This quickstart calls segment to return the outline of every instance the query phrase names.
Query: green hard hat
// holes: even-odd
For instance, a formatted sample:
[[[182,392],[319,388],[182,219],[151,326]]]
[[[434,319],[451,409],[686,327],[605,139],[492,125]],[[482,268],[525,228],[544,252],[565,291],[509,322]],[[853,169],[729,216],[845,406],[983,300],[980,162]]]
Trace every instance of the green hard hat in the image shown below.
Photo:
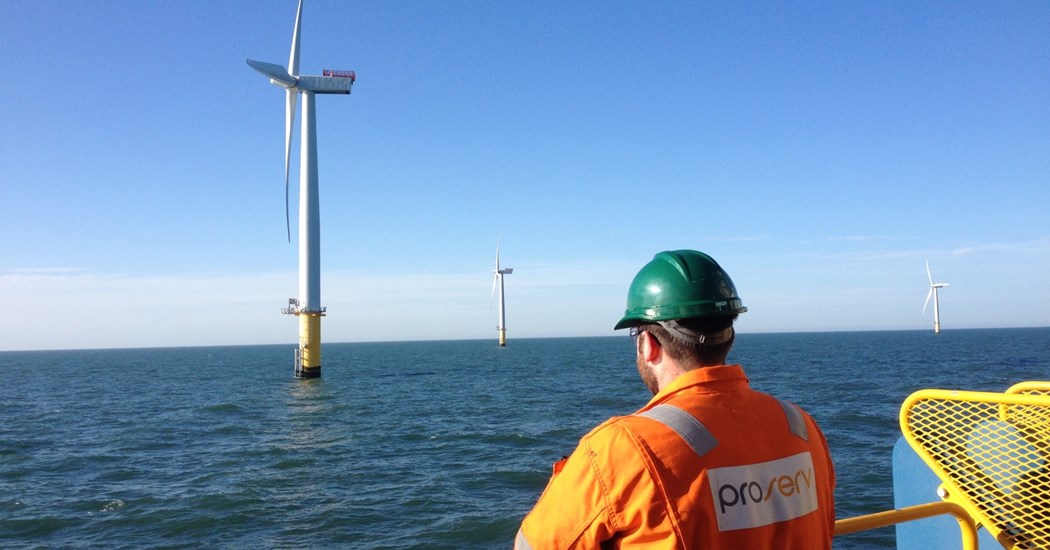
[[[661,251],[637,273],[629,288],[625,315],[613,329],[620,329],[638,325],[678,319],[733,316],[747,311],[738,295],[734,284],[728,274],[709,255],[693,250]]]

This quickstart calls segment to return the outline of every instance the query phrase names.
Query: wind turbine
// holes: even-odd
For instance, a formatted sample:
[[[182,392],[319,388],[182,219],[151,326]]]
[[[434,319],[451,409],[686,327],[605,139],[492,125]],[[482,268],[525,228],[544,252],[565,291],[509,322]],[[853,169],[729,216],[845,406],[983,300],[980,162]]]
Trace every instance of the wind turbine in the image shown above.
[[[499,336],[499,346],[506,346],[506,329],[505,310],[504,287],[503,275],[508,275],[513,273],[513,268],[500,268],[499,251],[499,238],[497,238],[496,263],[494,271],[494,276],[492,292],[494,294],[498,284],[499,289],[498,328]]]
[[[286,227],[290,243],[290,218],[288,204],[289,170],[293,127],[298,96],[303,95],[300,145],[299,226],[299,287],[298,298],[289,299],[289,307],[282,309],[282,313],[298,316],[300,320],[299,343],[295,356],[295,377],[319,378],[321,365],[320,320],[325,314],[325,308],[320,306],[320,236],[318,178],[317,167],[315,94],[349,94],[357,76],[353,71],[324,70],[321,76],[299,75],[300,32],[303,1],[299,0],[287,68],[274,64],[248,59],[248,65],[269,78],[270,83],[286,90],[285,123]]]
[[[935,334],[939,334],[941,330],[939,316],[939,308],[938,289],[949,285],[949,283],[934,283],[927,260],[926,262],[926,268],[930,284],[930,289],[924,304],[923,313],[924,314],[932,295],[934,306],[934,330]]]

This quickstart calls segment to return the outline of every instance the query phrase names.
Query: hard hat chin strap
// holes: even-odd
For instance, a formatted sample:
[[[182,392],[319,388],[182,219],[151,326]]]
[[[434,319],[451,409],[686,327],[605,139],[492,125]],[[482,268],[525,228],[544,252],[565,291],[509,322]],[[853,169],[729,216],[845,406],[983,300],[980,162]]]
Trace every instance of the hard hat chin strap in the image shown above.
[[[669,321],[661,321],[657,323],[665,329],[675,338],[685,342],[697,345],[717,345],[722,344],[730,340],[733,336],[734,332],[732,326],[712,334],[704,334],[681,325],[678,321],[671,320]]]

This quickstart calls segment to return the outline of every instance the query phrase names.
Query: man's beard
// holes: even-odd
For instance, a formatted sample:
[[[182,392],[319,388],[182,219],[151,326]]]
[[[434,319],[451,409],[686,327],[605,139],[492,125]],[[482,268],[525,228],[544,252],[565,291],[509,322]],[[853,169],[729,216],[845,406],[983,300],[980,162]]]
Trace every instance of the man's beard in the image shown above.
[[[643,382],[653,395],[657,394],[659,390],[659,386],[656,377],[651,368],[647,367],[640,353],[636,355],[636,363],[639,374]]]

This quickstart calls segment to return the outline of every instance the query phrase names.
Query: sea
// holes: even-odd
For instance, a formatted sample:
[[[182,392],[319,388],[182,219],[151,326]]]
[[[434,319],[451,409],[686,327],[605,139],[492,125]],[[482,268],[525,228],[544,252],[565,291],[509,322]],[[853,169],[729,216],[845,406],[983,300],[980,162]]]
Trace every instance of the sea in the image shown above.
[[[634,413],[651,397],[638,378],[629,337],[509,339],[505,348],[490,340],[325,344],[321,379],[293,378],[293,345],[52,351],[0,352],[0,548],[267,548],[466,549],[510,548],[520,522],[546,485],[553,462],[570,453],[582,435],[610,416]],[[927,331],[739,334],[729,361],[743,364],[754,388],[796,403],[812,414],[826,435],[836,470],[836,515],[840,518],[893,509],[891,449],[899,437],[898,408],[910,393],[925,388],[1002,391],[1018,381],[1050,379],[1050,328]],[[838,537],[833,546],[842,549],[895,548],[893,527]]]

